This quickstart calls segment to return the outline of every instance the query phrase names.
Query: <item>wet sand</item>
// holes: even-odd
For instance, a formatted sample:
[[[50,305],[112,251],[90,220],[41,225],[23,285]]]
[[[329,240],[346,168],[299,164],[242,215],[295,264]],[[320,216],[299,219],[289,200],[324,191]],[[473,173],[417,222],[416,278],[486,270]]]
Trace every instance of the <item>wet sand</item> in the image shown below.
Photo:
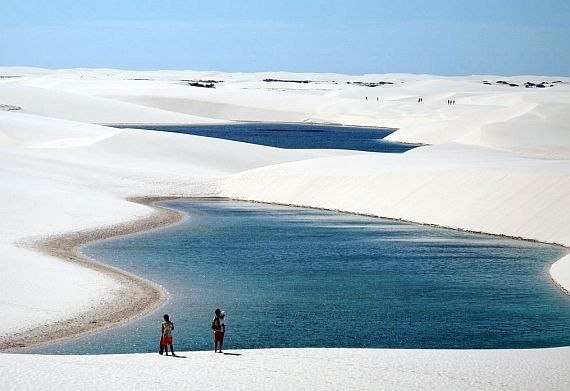
[[[154,202],[174,198],[149,197],[129,198],[128,201],[139,203],[155,209],[152,214],[142,219],[106,227],[85,230],[68,234],[56,235],[38,239],[28,239],[20,242],[19,245],[107,275],[118,283],[118,287],[111,300],[105,300],[95,307],[88,309],[82,313],[67,319],[37,327],[7,336],[0,337],[0,351],[14,351],[51,342],[77,337],[90,332],[109,328],[129,321],[136,317],[149,313],[159,307],[166,300],[166,292],[161,286],[116,268],[101,263],[79,254],[78,248],[89,242],[151,230],[173,224],[182,220],[183,215],[175,211],[157,206]]]

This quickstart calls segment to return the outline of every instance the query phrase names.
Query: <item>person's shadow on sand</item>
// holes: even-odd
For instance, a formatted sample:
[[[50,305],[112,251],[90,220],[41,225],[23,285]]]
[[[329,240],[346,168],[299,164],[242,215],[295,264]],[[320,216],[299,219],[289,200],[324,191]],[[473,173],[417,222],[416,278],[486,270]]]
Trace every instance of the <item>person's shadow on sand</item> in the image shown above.
[[[224,352],[223,355],[237,356],[241,356],[241,354],[239,353],[228,353]]]

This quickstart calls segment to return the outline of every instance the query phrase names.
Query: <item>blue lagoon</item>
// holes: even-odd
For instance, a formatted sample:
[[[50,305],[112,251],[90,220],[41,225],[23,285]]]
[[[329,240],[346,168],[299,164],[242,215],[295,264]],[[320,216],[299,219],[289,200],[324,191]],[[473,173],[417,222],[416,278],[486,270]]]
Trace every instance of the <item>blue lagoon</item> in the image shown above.
[[[157,350],[162,314],[169,313],[175,322],[174,344],[177,351],[212,349],[210,323],[215,307],[228,312],[228,328],[225,349],[295,347],[432,348],[529,348],[570,345],[570,299],[549,280],[548,267],[566,251],[559,247],[507,238],[475,234],[369,217],[317,210],[232,201],[196,200],[171,200],[160,205],[178,210],[188,216],[183,222],[160,230],[91,243],[80,250],[86,255],[159,283],[169,292],[169,300],[158,311],[122,326],[69,341],[36,348],[29,351],[43,353],[92,353],[151,352]]]
[[[237,123],[210,125],[128,125],[129,128],[145,129],[217,138],[288,149],[339,149],[389,153],[401,153],[421,145],[386,141],[384,138],[396,130],[387,128],[310,124],[290,123],[265,123],[253,122],[251,123]],[[118,127],[127,127],[123,125]]]

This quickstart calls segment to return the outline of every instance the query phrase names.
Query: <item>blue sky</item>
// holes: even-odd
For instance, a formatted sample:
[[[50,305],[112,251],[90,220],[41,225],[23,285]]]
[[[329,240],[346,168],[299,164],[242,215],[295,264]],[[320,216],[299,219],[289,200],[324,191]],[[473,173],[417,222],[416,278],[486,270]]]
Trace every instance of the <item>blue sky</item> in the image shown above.
[[[513,0],[431,1],[367,1],[363,0],[341,1],[289,1],[227,0],[196,1],[46,0],[42,1],[0,0],[0,66],[33,66],[51,68],[89,67],[146,70],[169,69],[214,70],[234,72],[273,71],[311,72],[334,72],[352,74],[398,72],[449,75],[492,74],[508,75],[527,74],[570,76],[570,0],[517,1]]]

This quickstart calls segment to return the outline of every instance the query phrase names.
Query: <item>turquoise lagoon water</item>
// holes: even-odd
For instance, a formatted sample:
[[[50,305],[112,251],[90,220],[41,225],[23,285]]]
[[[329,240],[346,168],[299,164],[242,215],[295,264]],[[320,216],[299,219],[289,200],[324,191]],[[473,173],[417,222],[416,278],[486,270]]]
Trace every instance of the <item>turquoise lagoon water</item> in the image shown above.
[[[175,322],[174,342],[176,350],[212,350],[210,323],[215,308],[225,309],[229,315],[225,349],[296,347],[437,348],[528,348],[570,345],[570,300],[549,280],[548,267],[566,251],[555,246],[436,228],[368,217],[316,210],[230,201],[178,200],[161,203],[188,215],[183,223],[152,232],[93,243],[83,248],[83,253],[161,284],[171,293],[168,302],[156,312],[120,327],[69,341],[33,349],[37,353],[90,354],[157,351],[162,314],[169,313]]]

